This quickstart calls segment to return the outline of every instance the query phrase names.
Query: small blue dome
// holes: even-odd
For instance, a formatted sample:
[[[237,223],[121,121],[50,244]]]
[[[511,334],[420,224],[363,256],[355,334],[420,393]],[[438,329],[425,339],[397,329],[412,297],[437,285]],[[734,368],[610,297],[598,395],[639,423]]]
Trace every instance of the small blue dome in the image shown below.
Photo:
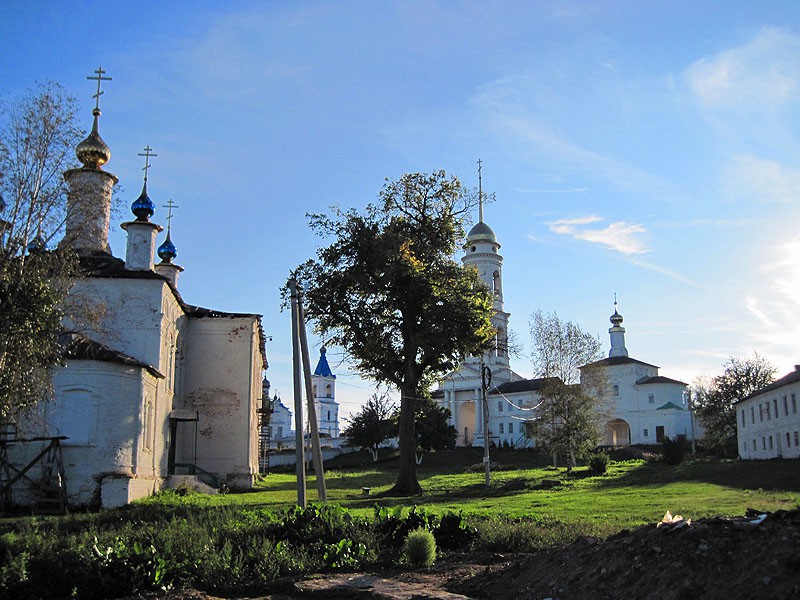
[[[138,221],[148,221],[150,217],[154,214],[155,205],[150,199],[147,193],[146,182],[143,187],[141,195],[135,200],[131,206],[132,213],[136,216]]]
[[[177,255],[177,251],[175,245],[171,241],[170,237],[168,233],[165,241],[158,247],[157,252],[160,259],[165,263],[170,263]]]
[[[46,245],[41,233],[37,233],[37,234],[28,244],[26,248],[29,254],[34,254],[42,251],[46,249]]]

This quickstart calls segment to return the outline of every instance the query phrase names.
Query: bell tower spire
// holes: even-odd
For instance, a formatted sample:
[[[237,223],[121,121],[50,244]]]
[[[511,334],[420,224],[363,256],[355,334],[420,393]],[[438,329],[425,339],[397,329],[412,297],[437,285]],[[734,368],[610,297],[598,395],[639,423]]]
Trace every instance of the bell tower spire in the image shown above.
[[[88,76],[87,79],[97,81],[97,91],[92,97],[97,101],[93,112],[93,124],[91,133],[76,146],[76,156],[83,166],[65,172],[64,177],[69,187],[64,239],[62,243],[68,245],[81,254],[111,253],[108,241],[112,193],[113,187],[118,181],[117,177],[101,168],[110,160],[111,154],[110,149],[99,135],[99,118],[101,114],[99,106],[100,96],[104,93],[101,89],[101,83],[113,79],[103,75],[107,72],[100,67],[95,72],[97,76]]]
[[[622,325],[623,319],[622,315],[618,313],[616,295],[615,293],[614,306],[614,314],[609,318],[612,326],[609,330],[611,346],[609,353],[609,357],[628,357],[628,352],[625,345],[625,329]]]

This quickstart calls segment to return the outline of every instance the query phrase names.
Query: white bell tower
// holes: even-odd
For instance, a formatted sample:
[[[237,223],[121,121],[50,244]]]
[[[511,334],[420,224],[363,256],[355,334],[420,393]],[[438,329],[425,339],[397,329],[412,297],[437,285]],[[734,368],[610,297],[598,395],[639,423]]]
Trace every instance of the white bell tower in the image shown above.
[[[321,348],[319,361],[311,378],[318,425],[319,434],[335,438],[339,438],[339,428],[338,417],[339,405],[335,400],[335,390],[336,376],[332,373],[326,357],[326,347]]]
[[[465,254],[462,258],[462,264],[476,267],[480,276],[494,296],[492,323],[497,330],[497,334],[495,347],[484,354],[484,363],[492,369],[494,382],[499,383],[510,379],[509,351],[508,346],[508,325],[510,314],[505,312],[503,300],[502,267],[503,258],[499,253],[500,245],[491,227],[484,222],[481,168],[481,161],[479,161],[479,220],[468,233],[465,246]],[[470,357],[465,362],[479,363],[480,357]]]

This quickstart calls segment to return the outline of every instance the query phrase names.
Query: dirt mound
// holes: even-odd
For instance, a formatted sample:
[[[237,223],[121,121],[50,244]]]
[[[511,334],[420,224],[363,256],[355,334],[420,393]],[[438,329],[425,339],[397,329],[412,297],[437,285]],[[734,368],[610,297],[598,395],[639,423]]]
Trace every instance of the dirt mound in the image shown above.
[[[678,520],[671,524],[645,526],[632,531],[624,531],[605,540],[583,538],[570,545],[515,558],[502,568],[488,570],[458,584],[448,586],[452,591],[474,598],[498,600],[535,599],[593,599],[600,600],[643,599],[674,600],[753,598],[790,599],[800,598],[800,509],[761,516],[752,512],[745,518],[716,518],[690,522]]]

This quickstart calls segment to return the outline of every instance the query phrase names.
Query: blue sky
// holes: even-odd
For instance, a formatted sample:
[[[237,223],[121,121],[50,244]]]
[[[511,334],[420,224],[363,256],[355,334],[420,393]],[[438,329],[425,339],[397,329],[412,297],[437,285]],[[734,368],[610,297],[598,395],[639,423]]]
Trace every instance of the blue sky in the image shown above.
[[[614,292],[618,296],[631,356],[661,366],[662,374],[689,382],[701,374],[715,375],[726,358],[760,352],[785,374],[800,360],[800,15],[796,1],[389,2],[67,2],[7,0],[0,5],[0,95],[12,99],[39,81],[58,80],[82,100],[84,126],[90,128],[93,84],[85,79],[101,64],[112,78],[102,98],[101,134],[113,151],[107,169],[120,178],[125,213],[115,216],[111,242],[115,255],[124,255],[124,239],[118,226],[141,187],[142,148],[149,144],[156,153],[147,187],[158,208],[153,220],[166,224],[164,205],[170,197],[178,205],[171,234],[182,266],[181,293],[188,302],[225,310],[262,313],[269,336],[270,381],[288,404],[292,396],[289,316],[279,311],[279,289],[294,266],[312,255],[319,242],[307,228],[305,214],[335,205],[361,208],[375,198],[386,177],[442,168],[476,187],[476,161],[482,158],[484,189],[497,195],[485,215],[502,245],[506,307],[524,352],[514,363],[517,372],[530,375],[528,319],[534,310],[555,311],[601,337],[606,348]],[[335,348],[328,355],[339,378],[338,395],[348,413],[369,393],[370,383],[346,375]]]

